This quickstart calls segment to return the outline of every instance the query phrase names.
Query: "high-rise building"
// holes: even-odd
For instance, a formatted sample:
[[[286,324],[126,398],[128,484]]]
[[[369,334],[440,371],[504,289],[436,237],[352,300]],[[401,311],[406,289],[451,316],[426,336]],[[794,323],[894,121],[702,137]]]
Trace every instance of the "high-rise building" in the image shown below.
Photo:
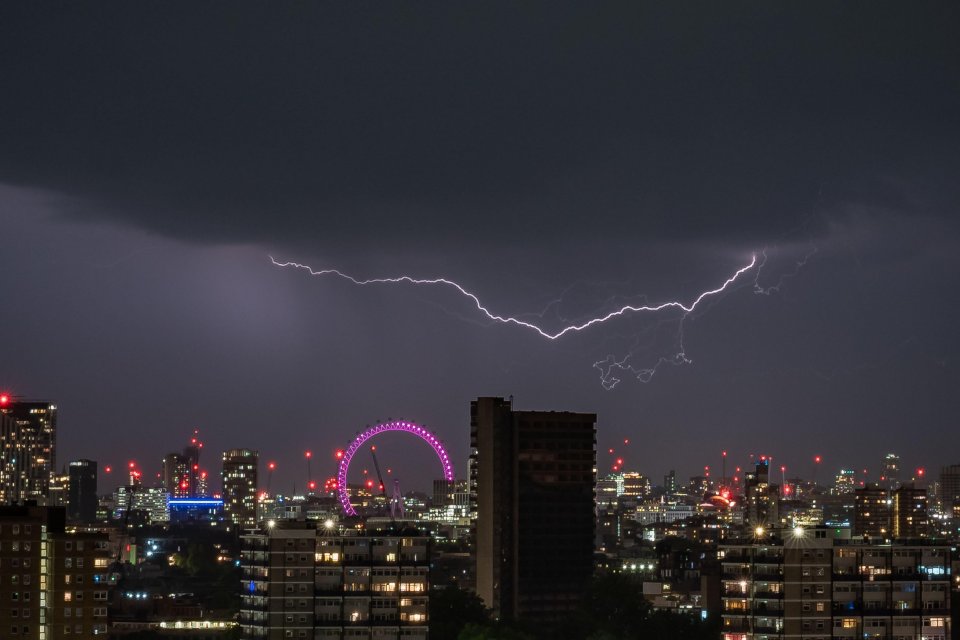
[[[116,520],[130,520],[126,515],[128,507],[133,515],[136,511],[148,522],[152,524],[166,523],[171,520],[168,499],[169,495],[162,487],[146,487],[129,485],[118,487],[114,493],[112,518]]]
[[[478,594],[499,619],[521,618],[544,622],[557,621],[576,608],[593,571],[596,415],[592,414],[513,410],[512,401],[486,396],[471,403],[471,499],[476,506],[474,558]]]
[[[779,524],[779,487],[770,482],[769,471],[769,459],[764,458],[756,463],[755,471],[745,473],[745,482],[746,516],[751,527],[770,527]]]
[[[97,492],[98,470],[96,461],[82,459],[69,463],[68,470],[69,479],[68,484],[68,503],[67,516],[69,520],[87,523],[95,522],[98,501]]]
[[[893,534],[894,538],[923,538],[929,535],[929,522],[927,492],[925,488],[917,486],[913,483],[905,483],[893,492],[892,518]]]
[[[181,480],[181,488],[185,481],[188,485],[186,488],[186,494],[182,497],[197,497],[200,493],[200,476],[201,472],[199,466],[201,446],[196,436],[196,430],[194,436],[191,440],[191,444],[184,448],[182,456],[186,467],[186,472]]]
[[[888,490],[875,483],[870,483],[856,490],[853,529],[854,534],[881,540],[893,537],[892,508],[892,499]]]
[[[53,472],[50,477],[50,482],[46,499],[41,502],[46,506],[56,506],[67,507],[69,500],[69,474],[66,472],[61,473]]]
[[[947,515],[947,517],[952,517],[955,505],[960,505],[960,464],[955,464],[942,467],[939,482],[939,500],[941,513]]]
[[[835,495],[841,495],[852,494],[856,488],[855,473],[853,470],[845,469],[841,469],[837,475],[831,493]]]
[[[597,480],[595,486],[595,495],[597,507],[600,509],[610,508],[616,506],[618,501],[618,479],[611,474],[605,478]]]
[[[177,453],[170,453],[163,458],[163,487],[168,494],[172,497],[181,498],[191,497],[191,488],[192,486],[189,462],[185,456]]]
[[[65,508],[35,506],[31,504],[0,507],[0,560],[4,577],[0,584],[0,637],[12,640],[50,640],[66,638],[85,640],[106,637],[108,629],[108,596],[110,552],[107,534],[65,532]]]
[[[929,520],[927,510],[927,496],[926,489],[910,483],[901,485],[895,490],[891,490],[874,483],[870,483],[856,490],[853,527],[854,534],[880,540],[889,539],[922,538],[928,535]]]
[[[872,544],[834,538],[834,528],[799,528],[765,532],[762,536],[741,542],[720,544],[718,554],[722,564],[722,636],[724,640],[767,640],[786,638],[813,640],[874,638],[904,640],[946,640],[951,637],[950,588],[951,547],[923,544]]]
[[[225,517],[238,527],[245,529],[255,528],[257,523],[257,505],[258,463],[259,457],[258,452],[247,449],[233,449],[223,453],[222,464],[223,499]]]
[[[900,458],[897,454],[889,453],[883,459],[881,467],[881,472],[880,485],[889,490],[894,490],[900,486]]]
[[[54,404],[44,401],[20,401],[5,395],[0,398],[0,481],[0,500],[5,503],[26,500],[36,500],[42,503],[48,499],[51,476],[55,469],[57,408]]]
[[[626,472],[622,474],[623,480],[623,495],[633,497],[649,497],[652,491],[650,480],[645,476],[637,472]]]
[[[677,493],[678,489],[675,470],[671,469],[668,474],[664,475],[664,487],[665,493],[669,496]]]
[[[241,637],[247,639],[284,640],[288,638],[333,639],[362,638],[382,640],[425,640],[428,636],[429,572],[429,538],[425,536],[340,536],[324,525],[309,521],[280,521],[241,537],[241,559],[242,575],[240,617]]]

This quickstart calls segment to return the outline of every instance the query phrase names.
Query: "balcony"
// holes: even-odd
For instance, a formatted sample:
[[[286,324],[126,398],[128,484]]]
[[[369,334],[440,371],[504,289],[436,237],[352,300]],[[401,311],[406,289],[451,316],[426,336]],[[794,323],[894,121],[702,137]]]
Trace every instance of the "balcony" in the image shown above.
[[[781,572],[777,571],[766,571],[757,569],[752,575],[753,580],[758,581],[771,581],[778,582],[783,580],[783,576]]]
[[[752,631],[756,634],[766,634],[770,635],[775,634],[781,634],[783,629],[778,629],[777,627],[769,625],[755,625]]]
[[[750,620],[741,616],[730,616],[724,614],[722,629],[722,632],[727,633],[749,633],[751,630]]]

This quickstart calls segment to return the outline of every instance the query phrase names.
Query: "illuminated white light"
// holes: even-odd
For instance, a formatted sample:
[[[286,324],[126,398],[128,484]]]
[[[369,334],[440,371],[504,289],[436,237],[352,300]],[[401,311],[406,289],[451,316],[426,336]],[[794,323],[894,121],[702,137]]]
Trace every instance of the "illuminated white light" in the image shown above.
[[[476,308],[491,321],[523,327],[534,331],[546,339],[555,340],[571,332],[580,332],[594,325],[606,322],[617,317],[635,313],[656,312],[668,309],[680,309],[686,314],[691,313],[704,299],[721,293],[758,263],[755,253],[748,264],[740,268],[719,287],[705,291],[688,304],[677,301],[669,301],[655,305],[624,305],[619,309],[578,324],[569,325],[555,332],[550,332],[533,323],[510,316],[504,316],[493,313],[481,302],[477,295],[469,291],[456,282],[445,278],[416,278],[406,275],[382,278],[358,279],[335,269],[315,270],[308,265],[291,261],[279,262],[270,256],[271,263],[279,267],[292,267],[305,270],[314,276],[322,276],[331,275],[345,279],[357,285],[386,284],[440,285],[453,288],[463,296],[471,300]]]

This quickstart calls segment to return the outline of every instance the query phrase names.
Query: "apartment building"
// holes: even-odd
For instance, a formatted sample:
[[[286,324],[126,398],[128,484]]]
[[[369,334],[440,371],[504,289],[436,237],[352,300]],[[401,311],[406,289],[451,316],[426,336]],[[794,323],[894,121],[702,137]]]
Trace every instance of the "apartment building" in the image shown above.
[[[110,561],[107,535],[95,533],[76,533],[65,530],[65,509],[61,507],[41,507],[31,504],[0,507],[0,631],[0,638],[15,640],[87,640],[106,637],[108,626],[108,566]]]
[[[720,545],[719,553],[722,566],[723,640],[764,640],[798,638],[821,640],[835,638],[901,640],[947,640],[950,636],[950,583],[951,551],[949,546],[929,544],[872,544],[835,537],[836,530],[820,527],[771,531],[757,530],[754,539]]]
[[[428,634],[429,538],[418,536],[332,536],[322,524],[318,530],[315,522],[277,522],[257,532],[242,536],[242,568],[241,637],[245,639],[376,640],[426,640]]]

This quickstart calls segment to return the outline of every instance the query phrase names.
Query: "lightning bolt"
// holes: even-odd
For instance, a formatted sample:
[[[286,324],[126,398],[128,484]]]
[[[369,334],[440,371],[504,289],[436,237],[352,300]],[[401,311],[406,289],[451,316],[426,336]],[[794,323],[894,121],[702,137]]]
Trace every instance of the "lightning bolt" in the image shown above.
[[[780,275],[775,285],[763,287],[760,283],[761,275],[768,260],[768,256],[766,248],[761,251],[762,257],[757,269],[754,280],[754,293],[764,295],[771,295],[774,293],[779,293],[782,287],[788,279],[796,277],[814,255],[818,253],[818,248],[810,240],[808,250],[800,259],[795,261],[793,270]]]
[[[582,332],[596,325],[601,324],[622,316],[641,313],[655,313],[670,309],[680,310],[684,318],[691,313],[705,300],[718,295],[725,291],[746,273],[757,265],[757,255],[753,254],[749,263],[739,268],[718,287],[702,292],[693,301],[686,304],[675,300],[653,305],[625,305],[611,312],[597,316],[578,324],[571,324],[553,332],[535,324],[515,317],[496,314],[483,304],[478,296],[456,282],[445,278],[417,278],[407,275],[363,279],[359,279],[335,269],[315,270],[308,265],[291,261],[281,262],[270,256],[270,260],[276,267],[301,269],[313,276],[331,276],[338,277],[360,286],[379,284],[403,284],[441,286],[453,289],[472,302],[476,309],[493,322],[513,325],[533,331],[548,340],[555,341],[568,334]],[[681,352],[682,359],[687,360]]]

